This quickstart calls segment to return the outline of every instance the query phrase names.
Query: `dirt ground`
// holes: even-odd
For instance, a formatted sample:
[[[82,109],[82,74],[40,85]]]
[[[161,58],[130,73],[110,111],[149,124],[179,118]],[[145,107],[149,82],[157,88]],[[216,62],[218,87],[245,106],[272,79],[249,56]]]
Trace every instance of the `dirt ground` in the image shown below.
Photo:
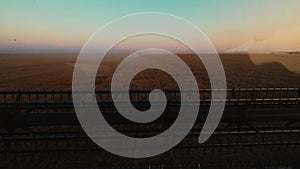
[[[34,54],[32,55],[4,55],[0,56],[0,90],[43,90],[66,89],[71,89],[72,85],[72,77],[74,65],[78,54]],[[300,55],[276,54],[257,55],[239,54],[221,54],[220,56],[225,70],[228,88],[241,88],[264,87],[300,87],[300,66],[297,65],[300,63]],[[156,70],[147,70],[138,74],[131,83],[131,88],[136,89],[167,88],[176,88],[177,84],[169,75],[164,72]],[[101,65],[97,75],[96,84],[96,89],[109,89],[112,75],[119,62],[122,57],[107,56]],[[205,68],[199,59],[194,55],[184,55],[178,56],[189,65],[196,78],[199,88],[210,88],[209,81]]]

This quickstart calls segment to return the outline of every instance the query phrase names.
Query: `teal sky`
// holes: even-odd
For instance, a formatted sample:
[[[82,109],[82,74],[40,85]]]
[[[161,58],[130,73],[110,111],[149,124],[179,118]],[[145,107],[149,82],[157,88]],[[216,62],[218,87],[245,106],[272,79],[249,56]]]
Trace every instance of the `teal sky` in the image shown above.
[[[170,0],[154,0],[150,1],[132,0],[122,0],[118,1],[108,0],[97,0],[93,1],[75,0],[9,0],[2,0],[0,3],[0,20],[1,24],[0,37],[0,52],[8,52],[16,50],[22,51],[51,50],[64,49],[68,50],[73,49],[78,49],[82,46],[89,36],[106,23],[118,18],[122,16],[138,12],[165,12],[182,17],[190,21],[199,27],[203,32],[207,34],[219,51],[224,51],[241,48],[241,50],[250,50],[249,44],[252,51],[259,51],[265,49],[256,49],[255,45],[260,42],[267,43],[265,48],[269,50],[285,50],[292,46],[291,50],[298,47],[300,37],[295,36],[300,32],[300,12],[299,8],[300,4],[300,0],[191,0],[182,1]],[[278,47],[277,41],[284,39],[283,49]],[[291,32],[290,29],[293,29],[293,35],[286,35],[284,31]]]

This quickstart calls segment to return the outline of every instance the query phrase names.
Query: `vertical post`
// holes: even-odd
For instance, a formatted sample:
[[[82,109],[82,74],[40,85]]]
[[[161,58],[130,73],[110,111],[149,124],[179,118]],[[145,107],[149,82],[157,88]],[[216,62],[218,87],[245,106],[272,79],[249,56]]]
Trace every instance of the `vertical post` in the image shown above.
[[[232,90],[232,95],[233,99],[234,99],[238,98],[236,96],[236,89],[234,87]]]
[[[252,100],[255,100],[256,99],[255,94],[255,89],[253,87],[252,92]]]
[[[7,101],[6,97],[6,93],[4,93],[4,100],[5,104]]]
[[[17,92],[17,95],[15,99],[16,103],[17,102],[21,100],[21,94],[22,94],[20,90]]]

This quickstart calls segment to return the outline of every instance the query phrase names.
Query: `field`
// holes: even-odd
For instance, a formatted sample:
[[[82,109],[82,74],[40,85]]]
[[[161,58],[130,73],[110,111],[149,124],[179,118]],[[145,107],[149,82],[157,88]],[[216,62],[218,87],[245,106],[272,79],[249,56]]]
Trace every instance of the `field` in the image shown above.
[[[77,54],[34,54],[30,55],[4,55],[0,56],[0,90],[43,90],[66,89],[71,89],[72,85],[72,76],[74,65],[76,60]],[[242,88],[265,87],[300,87],[300,67],[296,64],[300,62],[300,55],[276,54],[259,55],[237,54],[221,54],[220,56],[225,70],[228,88]],[[176,84],[171,77],[162,71],[154,70],[147,70],[138,74],[131,83],[131,88],[136,89],[167,88],[177,88]],[[109,89],[112,75],[119,62],[121,57],[108,56],[101,65],[97,75],[96,84],[97,89]],[[198,82],[199,88],[210,88],[207,74],[201,62],[193,55],[179,55],[190,67]]]

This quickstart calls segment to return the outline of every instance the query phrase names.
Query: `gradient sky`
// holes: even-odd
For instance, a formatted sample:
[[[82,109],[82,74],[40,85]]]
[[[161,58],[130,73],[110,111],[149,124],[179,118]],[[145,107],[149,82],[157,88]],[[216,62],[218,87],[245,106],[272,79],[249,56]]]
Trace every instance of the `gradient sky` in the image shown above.
[[[79,50],[87,39],[100,27],[109,22],[122,16],[138,12],[165,12],[182,17],[190,21],[199,27],[211,40],[219,52],[232,51],[267,52],[271,51],[288,50],[300,50],[300,0],[187,0],[183,1],[169,0],[153,0],[149,1],[133,0],[94,0],[96,1],[74,0],[0,0],[0,20],[1,24],[0,35],[0,52],[24,52],[66,50]]]

